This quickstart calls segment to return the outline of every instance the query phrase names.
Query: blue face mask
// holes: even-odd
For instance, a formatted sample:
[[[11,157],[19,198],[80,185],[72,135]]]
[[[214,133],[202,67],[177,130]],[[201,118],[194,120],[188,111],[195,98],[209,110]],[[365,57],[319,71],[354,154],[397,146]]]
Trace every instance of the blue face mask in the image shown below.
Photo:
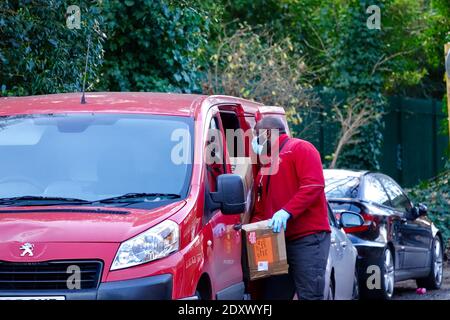
[[[261,155],[263,150],[263,145],[259,144],[258,143],[258,137],[254,137],[252,140],[252,146],[253,150],[257,155]]]

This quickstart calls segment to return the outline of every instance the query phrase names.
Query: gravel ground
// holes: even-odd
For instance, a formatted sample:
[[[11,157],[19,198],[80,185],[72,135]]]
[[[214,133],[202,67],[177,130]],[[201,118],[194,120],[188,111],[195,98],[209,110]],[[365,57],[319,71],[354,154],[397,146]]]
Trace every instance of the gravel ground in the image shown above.
[[[444,267],[444,278],[442,286],[440,290],[433,290],[427,291],[427,293],[423,295],[420,295],[416,293],[417,286],[415,281],[411,280],[399,282],[396,285],[393,300],[450,300],[450,264],[448,261]]]

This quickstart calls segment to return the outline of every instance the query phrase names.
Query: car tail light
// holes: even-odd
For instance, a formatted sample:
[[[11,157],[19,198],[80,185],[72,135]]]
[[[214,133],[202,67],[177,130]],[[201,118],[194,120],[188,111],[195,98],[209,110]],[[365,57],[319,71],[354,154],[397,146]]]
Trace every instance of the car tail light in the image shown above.
[[[358,233],[368,231],[371,227],[372,226],[376,224],[374,215],[371,214],[366,212],[362,212],[360,213],[364,220],[364,225],[360,226],[344,228],[345,232],[348,233]]]

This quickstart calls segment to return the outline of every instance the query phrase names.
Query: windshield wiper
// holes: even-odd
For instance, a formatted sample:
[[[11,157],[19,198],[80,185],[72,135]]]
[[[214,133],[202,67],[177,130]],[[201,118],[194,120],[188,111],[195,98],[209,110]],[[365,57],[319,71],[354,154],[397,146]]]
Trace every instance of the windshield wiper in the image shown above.
[[[31,205],[44,205],[42,202],[45,202],[45,205],[73,204],[87,204],[91,203],[91,201],[80,199],[75,198],[57,197],[33,196],[19,196],[21,197],[0,198],[0,205]]]
[[[173,199],[177,199],[181,197],[181,196],[177,194],[165,193],[128,193],[126,194],[114,197],[103,199],[94,202],[105,203],[130,202],[139,202],[146,201],[146,199],[150,198],[154,199],[156,198]]]

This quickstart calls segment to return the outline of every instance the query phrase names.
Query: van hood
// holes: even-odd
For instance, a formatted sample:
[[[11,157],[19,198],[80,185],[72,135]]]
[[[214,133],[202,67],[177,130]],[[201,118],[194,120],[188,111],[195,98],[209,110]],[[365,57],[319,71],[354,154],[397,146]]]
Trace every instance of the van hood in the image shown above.
[[[146,230],[171,216],[184,207],[186,201],[179,201],[149,210],[123,208],[74,206],[18,207],[0,207],[0,243],[21,242],[62,242],[66,243],[71,242],[79,243],[84,242],[111,242],[118,243],[128,239]]]

